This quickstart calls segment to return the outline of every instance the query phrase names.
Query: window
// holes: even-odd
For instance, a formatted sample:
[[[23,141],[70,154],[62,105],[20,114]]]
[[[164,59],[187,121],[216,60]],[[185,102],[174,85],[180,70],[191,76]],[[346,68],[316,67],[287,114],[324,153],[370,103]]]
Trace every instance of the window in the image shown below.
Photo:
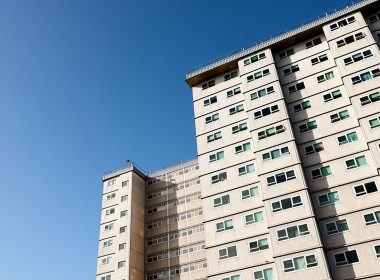
[[[352,43],[358,40],[362,39],[366,36],[363,32],[359,32],[354,35],[349,35],[351,36],[346,37],[343,39],[337,41],[336,43],[338,48],[339,48]]]
[[[326,81],[334,78],[334,74],[333,71],[329,71],[331,72],[328,72],[322,75],[318,76],[317,75],[317,79],[318,83],[324,82]]]
[[[304,101],[293,106],[294,113],[300,112],[305,110],[311,107],[310,101],[306,100],[307,101]]]
[[[371,57],[373,55],[371,51],[372,50],[365,50],[367,51],[357,53],[344,59],[343,60],[346,66],[347,65],[352,64],[352,63],[360,61],[364,59],[365,58]]]
[[[356,132],[352,132],[345,135],[339,136],[338,135],[337,139],[339,143],[339,145],[343,145],[349,143],[354,142],[358,140],[358,137]]]
[[[215,81],[213,80],[211,80],[203,84],[202,85],[202,90],[204,90],[211,87],[215,86]]]
[[[214,207],[218,207],[229,204],[230,202],[230,197],[229,195],[225,195],[214,199]]]
[[[227,81],[233,78],[239,77],[238,76],[238,71],[236,70],[224,76],[224,80]]]
[[[304,82],[301,82],[297,83],[293,85],[288,87],[288,93],[290,94],[300,90],[305,89],[305,87]]]
[[[279,149],[275,149],[269,152],[265,153],[262,154],[262,159],[264,162],[267,161],[273,160],[279,158],[283,156],[288,155],[290,154],[289,149],[287,146]]]
[[[312,180],[315,180],[327,177],[328,176],[332,175],[332,172],[330,166],[325,166],[320,168],[312,170],[311,171]]]
[[[376,257],[376,258],[380,258],[380,245],[375,245],[374,248],[375,253]]]
[[[244,66],[246,66],[250,64],[258,61],[262,59],[266,58],[266,56],[264,52],[259,54],[253,55],[253,56],[249,58],[244,60]]]
[[[323,95],[324,102],[328,102],[338,98],[342,97],[342,95],[340,91],[341,90],[337,90],[335,91],[334,91],[330,93]]]
[[[315,129],[318,128],[317,123],[314,119],[313,121],[310,121],[306,123],[299,125],[299,131],[300,133],[304,133]]]
[[[220,173],[217,175],[212,176],[211,179],[212,184],[213,184],[227,180],[227,173],[225,172],[221,172],[223,173]]]
[[[317,266],[318,263],[317,262],[315,255],[307,255],[309,256],[304,256],[293,258],[289,260],[284,260],[283,262],[284,272],[288,272],[293,271],[304,269],[311,267]]]
[[[233,229],[233,220],[231,219],[227,220],[226,220],[222,222],[217,223],[216,226],[216,231],[219,232],[231,229]]]
[[[255,197],[259,195],[259,190],[258,186],[254,186],[256,187],[252,187],[241,191],[242,200],[243,199],[245,199]]]
[[[130,186],[129,185],[129,180],[125,181],[123,181],[122,184],[122,188]]]
[[[208,115],[205,119],[205,123],[207,124],[217,120],[219,120],[219,113],[214,113],[216,114],[213,114],[209,116]]]
[[[260,71],[256,72],[252,75],[247,76],[247,82],[250,82],[261,78],[265,76],[270,74],[270,73],[269,69],[267,69]]]
[[[294,170],[289,170],[291,171],[283,172],[279,173],[273,176],[270,176],[266,178],[267,184],[269,186],[277,184],[291,180],[296,178]]]
[[[103,242],[103,247],[109,247],[113,245],[113,239],[110,239]]]
[[[240,275],[232,275],[234,276],[225,277],[220,280],[240,280]]]
[[[300,224],[302,225],[298,225],[285,228],[277,231],[277,235],[278,241],[281,241],[294,238],[301,236],[308,235],[310,234],[307,224]]]
[[[219,260],[223,260],[224,259],[233,257],[237,256],[237,251],[236,246],[232,246],[222,249],[219,250]]]
[[[119,261],[118,264],[118,269],[122,268],[126,266],[126,261]]]
[[[267,116],[276,112],[279,112],[279,109],[278,105],[274,105],[262,109],[258,111],[254,112],[254,119],[256,119]]]
[[[127,210],[124,210],[120,212],[120,217],[123,217],[127,215]]]
[[[330,115],[331,124],[332,123],[337,122],[342,120],[347,119],[350,117],[349,112],[346,110],[339,112],[335,114]]]
[[[247,123],[242,123],[236,126],[232,127],[232,134],[234,134],[242,131],[247,130],[248,126],[247,128]]]
[[[223,159],[224,159],[224,151],[220,151],[214,154],[211,154],[209,157],[209,162],[213,162],[216,161]]]
[[[259,251],[269,249],[268,240],[267,238],[263,238],[265,239],[261,239],[249,242],[249,249],[250,253]]]
[[[318,196],[318,202],[320,207],[330,205],[340,201],[340,197],[338,192],[337,191],[333,191],[335,192],[328,193]]]
[[[370,71],[366,72],[365,72],[357,76],[352,77],[351,80],[353,85],[361,83],[374,78],[380,76],[380,68],[377,68]]]
[[[305,153],[307,155],[312,155],[318,153],[322,151],[324,151],[324,147],[322,142],[318,142],[320,143],[317,143],[307,146],[304,147]]]
[[[244,106],[243,104],[239,104],[239,105],[233,107],[229,109],[229,114],[232,115],[237,113],[240,112],[244,111]]]
[[[372,24],[376,22],[380,19],[380,14],[378,14],[376,15],[371,16],[367,19],[369,19],[370,24]]]
[[[119,251],[127,249],[126,248],[126,243],[123,243],[119,244]]]
[[[102,265],[106,265],[111,263],[112,259],[112,257],[106,257],[102,259]]]
[[[107,276],[103,276],[102,275],[101,280],[111,280],[111,275],[105,275]]]
[[[217,102],[217,96],[213,96],[209,98],[204,100],[204,105],[205,107],[215,103]]]
[[[269,86],[271,87],[263,88],[255,92],[253,92],[250,94],[251,100],[252,100],[263,97],[270,94],[275,92],[274,88],[273,86]]]
[[[241,93],[241,91],[240,87],[236,87],[238,88],[235,88],[232,90],[227,91],[226,96],[227,94],[227,98],[228,98]]]
[[[346,265],[354,263],[359,262],[358,256],[356,250],[350,250],[352,251],[348,251],[340,253],[334,255],[335,263],[335,264],[337,267]]]
[[[299,71],[300,69],[298,65],[296,64],[288,68],[286,68],[283,70],[284,76],[286,76],[294,73]]]
[[[249,173],[253,173],[255,171],[254,164],[248,164],[248,165],[241,167],[238,168],[238,175],[241,176]]]
[[[365,183],[361,185],[355,186],[354,187],[354,191],[356,196],[360,196],[375,192],[379,191],[378,190],[375,182],[374,181],[370,181],[372,182]]]
[[[327,235],[330,235],[343,232],[349,230],[349,227],[346,219],[341,219],[343,220],[337,220],[333,222],[327,223],[325,224],[326,230]]]
[[[369,124],[371,129],[376,128],[380,126],[380,117],[379,117],[369,120]]]
[[[251,146],[249,142],[248,142],[237,146],[235,146],[235,154],[238,154],[244,152],[249,151],[251,150]]]
[[[104,226],[104,231],[108,231],[113,229],[114,228],[114,224],[112,223],[110,224],[108,224]]]
[[[366,226],[380,223],[380,211],[377,211],[372,213],[366,214],[364,216],[365,224]]]
[[[113,179],[107,182],[108,187],[109,186],[111,186],[115,184],[116,183],[116,179]]]
[[[221,131],[217,131],[219,132],[216,132],[207,136],[207,141],[208,143],[214,141],[215,141],[222,138],[222,136]]]
[[[279,134],[285,131],[285,129],[284,125],[280,125],[278,126],[272,127],[267,129],[263,131],[258,132],[258,138],[259,140]]]
[[[245,224],[247,225],[255,223],[262,222],[264,220],[263,213],[264,212],[261,211],[251,214],[245,216]]]
[[[120,228],[119,233],[125,233],[127,229],[127,227],[125,226],[121,227]]]
[[[380,92],[376,92],[371,94],[360,98],[361,106],[362,106],[376,102],[380,100]]]
[[[279,53],[279,58],[282,59],[292,55],[295,54],[294,49],[292,48],[290,49],[289,49],[283,52]]]
[[[300,196],[296,196],[294,197],[283,199],[279,201],[274,202],[270,205],[272,205],[272,212],[277,212],[292,208],[303,205],[302,204],[301,198]]]
[[[305,43],[306,50],[307,49],[313,47],[322,43],[321,39],[319,37],[311,41]]]
[[[341,27],[343,27],[354,22],[355,22],[355,18],[356,17],[352,16],[346,19],[341,20],[336,23],[330,25],[330,27],[331,31],[335,30]]]
[[[368,163],[365,156],[364,155],[362,156],[356,157],[353,159],[352,159],[345,161],[346,167],[348,170],[351,169],[357,168],[368,164]]]
[[[116,197],[116,193],[114,192],[115,193],[108,194],[106,197],[107,200],[111,200]]]
[[[328,59],[327,55],[325,54],[321,54],[323,55],[320,55],[316,57],[311,59],[311,64],[314,65],[318,64],[324,61],[327,61]]]
[[[105,215],[110,215],[115,213],[115,208],[109,208],[111,209],[107,209]]]
[[[257,271],[254,272],[254,280],[274,280],[275,278],[275,276],[273,268],[267,268],[269,269],[265,269]]]

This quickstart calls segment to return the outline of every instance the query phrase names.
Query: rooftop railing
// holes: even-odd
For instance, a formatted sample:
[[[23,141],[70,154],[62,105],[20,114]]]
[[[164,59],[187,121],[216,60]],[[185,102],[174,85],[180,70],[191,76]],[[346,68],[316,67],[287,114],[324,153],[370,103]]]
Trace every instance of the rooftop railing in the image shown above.
[[[277,33],[273,34],[265,39],[260,40],[256,41],[245,48],[240,49],[219,57],[208,62],[197,66],[187,71],[186,79],[193,77],[199,74],[223,64],[249,54],[256,49],[268,46],[285,38],[305,29],[311,27],[310,25],[314,24],[318,24],[354,10],[367,5],[374,2],[379,0],[356,0],[354,1],[349,1],[346,5],[338,7],[333,10],[329,11],[322,15],[317,16],[307,20],[302,21],[301,23],[290,27]]]
[[[184,160],[181,161],[175,164],[170,165],[162,167],[158,169],[149,171],[145,171],[135,163],[131,161],[128,160],[126,164],[123,166],[116,169],[111,170],[104,172],[104,177],[108,177],[112,175],[113,174],[119,173],[130,169],[135,168],[137,169],[145,175],[148,176],[153,174],[157,174],[161,172],[175,167],[178,166],[186,164],[196,160],[198,158],[196,157],[192,157],[192,158]]]

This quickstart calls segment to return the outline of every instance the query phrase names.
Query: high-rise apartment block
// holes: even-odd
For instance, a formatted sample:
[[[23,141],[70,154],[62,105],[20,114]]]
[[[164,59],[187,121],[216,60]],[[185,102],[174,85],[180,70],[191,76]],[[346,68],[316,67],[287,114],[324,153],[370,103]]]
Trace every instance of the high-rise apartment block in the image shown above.
[[[104,185],[100,235],[97,280],[157,279],[268,280],[380,279],[380,1],[368,0],[360,2],[277,37],[195,70],[185,77],[193,93],[198,158],[151,174],[144,172],[133,164],[104,176]]]

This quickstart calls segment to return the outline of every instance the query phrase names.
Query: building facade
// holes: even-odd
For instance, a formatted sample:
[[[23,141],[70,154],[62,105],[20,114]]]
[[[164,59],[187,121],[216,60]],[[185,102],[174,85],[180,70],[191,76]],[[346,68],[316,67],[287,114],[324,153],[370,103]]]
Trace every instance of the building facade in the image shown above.
[[[186,82],[192,87],[198,155],[196,160],[151,174],[146,174],[133,165],[105,176],[100,237],[97,280],[148,279],[209,279],[213,280],[334,279],[380,279],[380,50],[380,2],[373,0],[366,0],[285,34],[189,73]]]

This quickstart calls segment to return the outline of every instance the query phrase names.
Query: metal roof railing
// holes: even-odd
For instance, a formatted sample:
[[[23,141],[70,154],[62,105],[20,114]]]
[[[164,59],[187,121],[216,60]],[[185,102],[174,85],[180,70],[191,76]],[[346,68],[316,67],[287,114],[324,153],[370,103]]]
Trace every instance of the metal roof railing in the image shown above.
[[[202,73],[214,68],[218,66],[245,56],[259,49],[261,49],[286,38],[312,27],[331,20],[342,15],[350,12],[374,2],[379,0],[355,0],[353,1],[349,1],[346,5],[338,7],[333,10],[329,11],[322,15],[317,16],[307,20],[302,21],[301,23],[286,29],[270,36],[265,39],[256,41],[245,48],[240,49],[219,57],[207,63],[204,63],[193,68],[187,71],[186,79],[188,79]]]
[[[104,172],[104,178],[108,177],[108,178],[115,174],[119,174],[132,169],[136,169],[146,176],[157,174],[157,176],[160,172],[174,168],[177,166],[185,165],[186,164],[194,161],[197,160],[197,157],[194,157],[187,159],[171,165],[165,166],[161,168],[150,171],[146,171],[137,165],[135,162],[127,160],[126,164],[124,166],[111,170]]]

